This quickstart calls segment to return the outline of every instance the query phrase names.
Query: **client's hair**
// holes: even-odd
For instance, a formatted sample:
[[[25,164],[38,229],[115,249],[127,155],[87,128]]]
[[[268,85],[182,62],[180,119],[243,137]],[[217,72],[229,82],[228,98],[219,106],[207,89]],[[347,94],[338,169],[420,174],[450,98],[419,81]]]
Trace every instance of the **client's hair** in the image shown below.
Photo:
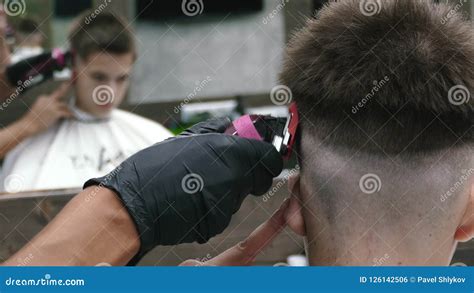
[[[84,12],[76,18],[68,36],[72,51],[84,60],[94,53],[106,52],[114,54],[136,53],[135,43],[133,33],[124,20],[120,17],[115,15],[110,12],[103,11],[98,14],[88,10]]]
[[[383,213],[390,214],[392,218],[386,222],[395,225],[412,222],[430,211],[434,200],[440,205],[439,196],[449,189],[462,174],[472,169],[474,101],[471,97],[474,87],[474,41],[472,25],[451,7],[424,0],[394,0],[374,1],[372,7],[363,6],[365,1],[347,0],[329,3],[290,41],[280,81],[290,88],[299,109],[301,120],[300,139],[297,143],[302,175],[309,178],[307,204],[317,200],[325,222],[340,228],[334,218],[344,211],[357,213],[366,220],[365,225],[372,226]],[[379,185],[375,191],[376,197],[369,197],[360,179],[366,174]],[[390,205],[403,199],[409,205],[398,208],[399,213],[392,214]],[[437,228],[453,232],[453,223],[438,224]],[[466,188],[459,188],[455,194],[466,194]],[[348,234],[358,230],[344,228]],[[450,214],[449,210],[440,219],[445,219]],[[402,215],[411,219],[404,223]]]
[[[377,14],[370,16],[364,14],[363,1],[350,0],[332,3],[321,10],[291,42],[281,79],[290,88],[302,114],[305,127],[313,127],[330,141],[355,147],[366,143],[366,135],[376,135],[366,146],[376,152],[380,150],[379,145],[385,152],[417,151],[452,145],[461,135],[463,143],[472,141],[472,126],[474,110],[474,99],[468,99],[474,88],[474,42],[472,25],[457,14],[453,14],[448,6],[432,4],[423,0],[397,1],[382,1]]]

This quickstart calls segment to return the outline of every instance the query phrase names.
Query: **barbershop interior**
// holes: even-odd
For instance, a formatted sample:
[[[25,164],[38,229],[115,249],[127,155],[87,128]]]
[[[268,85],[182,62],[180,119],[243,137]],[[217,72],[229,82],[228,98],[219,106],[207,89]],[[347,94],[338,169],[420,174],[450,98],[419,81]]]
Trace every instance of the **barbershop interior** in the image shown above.
[[[298,99],[289,88],[281,84],[280,73],[284,65],[287,45],[310,19],[316,19],[317,12],[334,1],[322,0],[204,0],[188,1],[164,0],[29,0],[5,1],[5,42],[10,55],[8,63],[2,63],[15,89],[0,105],[0,126],[7,131],[1,138],[10,140],[1,144],[0,193],[0,263],[14,257],[13,262],[27,266],[34,261],[35,254],[15,259],[14,255],[50,223],[83,187],[88,178],[104,176],[116,169],[125,160],[139,151],[178,135],[193,125],[213,118],[226,117],[233,121],[244,115],[267,115],[284,118],[287,124],[284,131],[291,129],[292,101]],[[270,189],[258,196],[248,195],[233,215],[228,227],[205,243],[184,243],[177,245],[159,245],[141,257],[136,266],[176,266],[190,259],[207,262],[243,240],[275,213],[289,195],[290,178],[300,170],[297,155],[291,155],[283,161],[283,171],[274,178]],[[308,266],[308,246],[314,248],[314,243],[287,226],[255,258],[253,266]],[[403,238],[392,240],[374,233],[385,249],[360,261],[370,266],[392,265]],[[474,243],[472,239],[458,244],[449,266],[474,266]],[[439,0],[466,17],[474,14],[474,5],[471,1]],[[91,39],[100,42],[113,38],[115,46],[100,49],[120,53],[117,58],[95,52],[89,43]],[[350,259],[357,258],[367,238],[350,246],[344,246]],[[108,26],[104,15],[118,17],[126,23],[121,32]],[[207,180],[198,176],[189,182],[182,181],[183,189],[196,187],[199,193]],[[372,176],[381,189],[392,187],[385,176]],[[448,191],[439,191],[442,196],[439,207],[452,199]],[[391,82],[380,77],[374,88],[378,90]],[[348,205],[341,212],[341,219],[355,211]],[[105,21],[101,28],[92,28],[97,20]],[[125,30],[133,36],[133,42],[122,36]],[[372,103],[369,96],[358,107]],[[338,259],[333,265],[346,265],[343,259]],[[384,220],[373,219],[374,228]],[[330,228],[318,231],[322,235],[329,232]],[[367,192],[366,199],[378,193]],[[335,241],[343,240],[344,236],[335,236]],[[367,210],[372,203],[366,200]],[[417,229],[415,220],[413,231]]]

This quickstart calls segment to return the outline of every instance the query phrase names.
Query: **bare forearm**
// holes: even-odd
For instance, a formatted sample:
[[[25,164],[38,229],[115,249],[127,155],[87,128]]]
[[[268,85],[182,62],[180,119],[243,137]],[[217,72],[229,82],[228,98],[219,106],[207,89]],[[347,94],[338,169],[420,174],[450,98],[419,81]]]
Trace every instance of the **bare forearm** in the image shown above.
[[[63,265],[67,266],[86,265],[92,266],[102,263],[107,263],[111,265],[125,265],[138,251],[140,244],[138,234],[131,218],[115,194],[108,189],[99,187],[89,187],[73,198],[48,226],[43,229],[38,235],[23,248],[2,265],[18,266],[17,260],[29,259],[28,265],[34,266]]]

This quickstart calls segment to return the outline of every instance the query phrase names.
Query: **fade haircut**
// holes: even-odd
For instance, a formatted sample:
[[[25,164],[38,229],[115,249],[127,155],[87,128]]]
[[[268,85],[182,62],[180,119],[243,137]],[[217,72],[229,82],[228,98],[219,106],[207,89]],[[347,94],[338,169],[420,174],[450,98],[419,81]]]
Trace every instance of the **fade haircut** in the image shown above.
[[[282,83],[290,88],[301,112],[303,128],[317,132],[329,143],[376,152],[395,154],[426,151],[472,142],[473,136],[474,100],[471,96],[474,88],[474,42],[472,25],[451,7],[435,4],[425,0],[381,1],[376,14],[370,16],[359,0],[346,0],[326,5],[290,42],[281,78]]]
[[[76,18],[68,36],[71,48],[81,59],[86,60],[91,54],[105,52],[115,54],[121,54],[132,53],[136,55],[135,43],[133,33],[122,18],[106,11],[102,11],[98,14],[88,10],[84,12]]]
[[[474,174],[472,146],[473,140],[474,39],[472,25],[450,7],[425,0],[395,0],[371,1],[377,5],[375,13],[364,10],[363,1],[346,0],[329,3],[295,35],[289,45],[280,78],[282,83],[289,87],[298,106],[301,122],[296,147],[301,168],[301,197],[308,240],[310,261],[321,255],[325,257],[324,265],[334,264],[334,260],[348,252],[360,241],[360,253],[367,257],[384,251],[386,243],[395,248],[400,247],[416,256],[403,262],[420,265],[436,250],[445,256],[452,251],[447,248],[441,251],[439,245],[452,237],[466,206],[470,184]],[[406,237],[417,222],[416,237]],[[357,263],[367,265],[367,259],[363,258]],[[329,240],[332,245],[324,247]]]

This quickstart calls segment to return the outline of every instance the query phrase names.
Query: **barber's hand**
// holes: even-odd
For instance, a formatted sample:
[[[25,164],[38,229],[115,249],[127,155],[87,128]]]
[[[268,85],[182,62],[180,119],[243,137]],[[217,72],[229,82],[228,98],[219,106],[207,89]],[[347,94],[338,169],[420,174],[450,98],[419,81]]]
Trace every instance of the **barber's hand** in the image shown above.
[[[210,119],[206,121],[198,123],[187,129],[178,135],[179,137],[188,136],[211,133],[224,133],[227,128],[229,127],[232,122],[229,118],[217,118],[213,119]]]
[[[272,179],[280,173],[283,165],[281,156],[271,144],[212,132],[222,132],[231,124],[229,119],[214,119],[187,130],[183,135],[163,141],[135,154],[106,176],[86,181],[85,187],[99,184],[116,192],[128,210],[137,227],[141,242],[139,257],[157,245],[172,245],[195,242],[203,243],[224,230],[228,225],[233,214],[238,211],[247,194],[262,195],[271,187]]]
[[[22,118],[32,135],[43,131],[49,128],[61,118],[72,117],[72,114],[66,104],[60,100],[65,96],[69,89],[69,84],[62,84],[59,88],[49,95],[43,95],[37,98],[29,112]]]
[[[279,209],[265,222],[258,227],[243,241],[225,251],[219,255],[211,259],[204,262],[194,259],[187,260],[181,263],[180,266],[248,266],[252,265],[257,255],[262,252],[265,248],[269,246],[279,233],[284,229],[287,224],[289,201],[287,198],[283,203]]]

